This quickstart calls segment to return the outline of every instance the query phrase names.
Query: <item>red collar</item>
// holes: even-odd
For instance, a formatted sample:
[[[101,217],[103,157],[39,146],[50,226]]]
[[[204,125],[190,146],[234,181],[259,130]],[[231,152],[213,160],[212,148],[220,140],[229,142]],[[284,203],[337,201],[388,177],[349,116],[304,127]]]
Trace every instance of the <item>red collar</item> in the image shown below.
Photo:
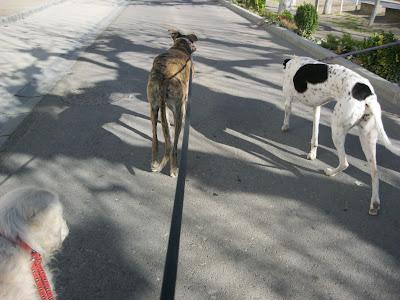
[[[29,245],[18,237],[16,242],[9,240],[13,243],[17,245],[22,249],[30,253],[31,255],[31,262],[32,260],[31,270],[35,283],[38,292],[41,300],[55,300],[51,287],[49,283],[45,272],[41,263],[42,259],[40,254],[36,251],[32,249]]]

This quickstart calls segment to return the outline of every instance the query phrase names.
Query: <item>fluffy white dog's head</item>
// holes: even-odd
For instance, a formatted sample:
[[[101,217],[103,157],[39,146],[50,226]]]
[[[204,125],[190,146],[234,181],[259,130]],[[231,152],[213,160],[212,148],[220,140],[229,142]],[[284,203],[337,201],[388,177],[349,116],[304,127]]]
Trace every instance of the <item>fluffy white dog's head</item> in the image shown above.
[[[51,275],[46,265],[51,259],[55,252],[61,248],[62,243],[68,234],[69,230],[63,216],[62,206],[57,195],[49,191],[32,187],[14,190],[0,198],[0,296],[4,299],[11,299],[16,296],[19,299],[25,299],[31,295],[35,296],[28,299],[37,299],[33,278],[30,272],[30,254],[25,250],[18,246],[17,241],[22,240],[39,253],[42,257],[42,262],[51,284]]]

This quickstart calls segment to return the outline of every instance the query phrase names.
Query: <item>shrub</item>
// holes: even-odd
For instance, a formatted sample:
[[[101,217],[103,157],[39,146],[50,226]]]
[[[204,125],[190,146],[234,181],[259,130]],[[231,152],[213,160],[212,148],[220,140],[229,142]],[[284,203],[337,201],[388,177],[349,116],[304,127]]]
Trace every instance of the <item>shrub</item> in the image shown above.
[[[300,6],[297,9],[294,19],[298,29],[298,32],[301,36],[309,38],[316,30],[318,26],[318,16],[317,12],[315,8],[312,4],[307,3]]]
[[[400,82],[400,45],[386,48],[369,52],[365,54],[360,55],[359,58],[362,64],[365,68],[386,79],[395,82]],[[362,46],[363,48],[367,48],[377,46],[396,41],[397,40],[392,32],[382,32],[380,33],[375,33],[370,37],[365,39]]]
[[[346,33],[342,35],[341,42],[339,53],[345,53],[356,50],[362,48],[362,42],[354,39],[352,38],[351,34]]]
[[[297,29],[297,27],[295,23],[291,21],[289,21],[286,19],[281,19],[280,22],[280,26],[284,27],[292,31],[296,31]]]
[[[259,13],[263,13],[265,9],[265,0],[245,0],[245,3],[244,3],[247,8],[251,8],[258,12]],[[241,0],[240,2],[242,2]]]
[[[325,48],[333,51],[339,54],[341,54],[336,50],[338,50],[340,42],[340,37],[332,34],[328,34],[326,38],[326,41],[322,41],[321,44],[321,46]]]
[[[263,15],[268,21],[275,24],[279,24],[279,15],[276,13],[272,12],[268,10],[265,10],[264,14]]]
[[[363,67],[387,80],[400,83],[400,45],[398,46],[394,46],[357,55],[351,59],[352,61],[362,65]],[[334,51],[338,54],[346,53],[351,51],[373,47],[396,41],[394,34],[390,32],[383,32],[379,33],[376,33],[362,41],[354,40],[350,34],[345,34],[341,37],[329,34],[326,40],[321,43],[321,46]]]
[[[293,31],[295,31],[297,28],[294,22],[294,17],[289,10],[284,10],[278,17],[279,21],[279,25]]]
[[[289,21],[294,22],[294,17],[290,11],[286,10],[284,10],[280,15],[280,19],[283,20],[281,19],[285,19]]]
[[[346,53],[352,51],[359,49],[363,48],[362,47],[363,42],[353,39],[351,35],[347,33],[346,33],[341,37],[330,34],[327,35],[327,39],[321,43],[321,46],[328,49],[332,50],[338,54]]]
[[[256,8],[259,13],[263,13],[265,10],[266,0],[256,0]]]

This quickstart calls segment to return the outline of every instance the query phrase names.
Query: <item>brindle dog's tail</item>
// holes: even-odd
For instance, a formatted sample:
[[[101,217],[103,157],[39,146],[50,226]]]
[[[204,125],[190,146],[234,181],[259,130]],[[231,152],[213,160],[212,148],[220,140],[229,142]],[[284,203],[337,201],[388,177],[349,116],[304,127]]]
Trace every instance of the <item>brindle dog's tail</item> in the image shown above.
[[[160,103],[161,119],[162,125],[164,129],[164,125],[168,126],[169,125],[168,123],[166,109],[166,103],[168,88],[168,84],[169,80],[167,79],[163,79],[162,81],[161,79],[160,90],[160,95],[161,99]],[[163,120],[167,121],[165,125]]]
[[[161,79],[159,85],[160,89],[159,90],[160,101],[161,123],[162,130],[164,135],[165,143],[165,151],[162,159],[157,168],[157,171],[161,171],[163,169],[170,159],[171,151],[172,151],[169,124],[167,117],[166,107],[167,91],[168,84],[169,80],[165,79]]]

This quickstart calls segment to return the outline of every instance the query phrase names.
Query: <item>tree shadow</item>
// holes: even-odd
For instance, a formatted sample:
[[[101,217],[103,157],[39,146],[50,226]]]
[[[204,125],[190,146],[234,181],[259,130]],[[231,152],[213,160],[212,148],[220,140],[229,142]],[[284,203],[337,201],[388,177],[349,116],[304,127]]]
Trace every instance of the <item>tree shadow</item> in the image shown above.
[[[139,245],[140,239],[134,234],[128,236],[119,229],[113,221],[104,217],[98,216],[85,222],[85,227],[77,226],[70,226],[70,234],[64,242],[63,250],[56,256],[57,264],[56,278],[58,299],[137,299],[143,299],[157,295],[157,289],[153,282],[148,278],[145,270],[141,270],[142,266],[133,259],[127,256],[123,249],[127,247],[125,242],[128,238],[132,241],[127,248],[137,255],[143,255]],[[81,291],[78,296],[76,291]]]
[[[382,289],[391,294],[399,291],[395,272],[400,266],[398,245],[400,224],[399,220],[398,187],[386,181],[380,183],[383,200],[382,215],[374,220],[367,216],[370,188],[352,185],[341,177],[337,180],[319,175],[321,165],[303,160],[300,156],[307,152],[311,130],[310,109],[295,110],[292,121],[293,130],[286,135],[280,132],[283,115],[279,78],[270,78],[267,67],[277,68],[282,56],[291,52],[284,42],[277,42],[277,48],[264,47],[261,30],[250,38],[260,37],[260,42],[247,48],[246,43],[222,35],[223,30],[212,29],[200,44],[196,59],[200,75],[194,79],[192,104],[192,142],[222,146],[217,153],[193,147],[189,153],[188,179],[193,189],[187,191],[187,199],[196,198],[196,191],[204,192],[215,191],[216,196],[207,194],[200,207],[190,202],[186,205],[184,227],[194,235],[184,236],[181,284],[195,286],[193,290],[203,296],[205,287],[225,288],[221,281],[207,275],[213,272],[205,267],[200,283],[193,274],[191,262],[200,263],[205,257],[203,251],[193,253],[188,240],[193,239],[197,242],[204,234],[219,257],[247,271],[234,279],[249,280],[251,267],[269,282],[264,285],[279,297],[295,297],[297,291],[313,297],[327,297],[320,285],[312,283],[318,279],[336,283],[353,297],[366,298],[372,296],[353,278],[348,279],[348,270],[338,270],[335,259],[345,257],[369,279],[378,281]],[[153,29],[147,24],[141,24],[141,36],[133,41],[115,28],[109,29],[82,55],[73,70],[52,92],[44,98],[25,122],[10,139],[4,150],[0,164],[3,188],[27,182],[57,188],[64,184],[72,195],[66,194],[64,202],[71,227],[71,233],[59,258],[60,273],[57,285],[61,299],[86,298],[156,298],[160,284],[152,274],[162,271],[166,241],[163,235],[168,230],[171,202],[175,181],[161,174],[149,174],[151,131],[145,94],[148,71],[154,56],[162,51],[162,47],[170,43],[169,37],[159,38],[159,29]],[[327,119],[329,112],[325,109],[320,131],[320,161],[332,165],[337,165]],[[260,241],[256,247],[264,247],[263,252],[246,251],[235,241],[248,239],[248,231],[230,227],[229,220],[238,220],[259,234]],[[201,46],[221,49],[222,54],[229,49],[245,48],[256,52],[253,57],[226,57],[217,59],[201,54]],[[391,273],[384,270],[389,264],[385,259],[359,257],[359,250],[350,241],[356,237],[363,245],[379,250],[367,252],[374,254],[384,253],[391,258]],[[378,152],[381,166],[391,170],[397,170],[398,159],[379,146]],[[300,261],[307,261],[307,267],[303,269],[299,262],[286,267],[279,253],[273,253],[273,248],[296,254]],[[359,164],[344,175],[370,184],[368,168]],[[349,135],[347,143],[353,150],[348,153],[357,160],[364,160],[356,135]],[[293,202],[294,209],[282,212],[279,201]],[[227,214],[219,218],[209,214],[213,211],[219,211],[222,201]],[[264,232],[268,230],[276,233],[269,244]],[[224,153],[228,148],[242,155],[238,158]],[[122,205],[115,199],[118,195],[130,199]],[[170,1],[165,5],[187,4],[187,1]],[[314,222],[318,224],[320,232],[308,226]],[[331,230],[325,230],[324,223],[333,224]],[[146,1],[146,5],[156,5],[158,1]],[[208,225],[210,229],[203,231],[197,227]],[[259,86],[258,97],[251,89]],[[345,238],[334,230],[346,231]],[[230,90],[223,87],[227,82],[232,85]],[[242,199],[234,195],[252,195]],[[228,290],[225,295],[237,297]],[[331,234],[332,244],[325,238]],[[262,217],[254,212],[266,212]],[[132,228],[133,232],[126,232],[126,227]],[[49,57],[38,50],[41,57]],[[219,31],[221,39],[214,37]]]

